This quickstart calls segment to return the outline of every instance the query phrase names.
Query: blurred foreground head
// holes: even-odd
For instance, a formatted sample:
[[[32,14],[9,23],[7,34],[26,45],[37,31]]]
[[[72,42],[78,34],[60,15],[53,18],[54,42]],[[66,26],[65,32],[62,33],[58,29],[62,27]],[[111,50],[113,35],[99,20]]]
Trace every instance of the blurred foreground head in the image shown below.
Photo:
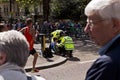
[[[23,34],[19,32],[14,30],[10,30],[10,31],[1,32],[0,35],[0,66],[6,63],[9,63],[17,65],[21,67],[24,67],[27,61],[29,53],[28,52],[29,49],[28,50],[28,46],[29,48],[27,40],[26,39]]]

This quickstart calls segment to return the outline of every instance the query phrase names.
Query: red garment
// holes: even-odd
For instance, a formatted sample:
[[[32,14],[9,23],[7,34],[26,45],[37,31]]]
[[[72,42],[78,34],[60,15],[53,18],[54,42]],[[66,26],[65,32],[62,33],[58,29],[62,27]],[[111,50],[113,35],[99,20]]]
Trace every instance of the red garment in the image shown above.
[[[26,29],[24,34],[29,44],[29,49],[32,50],[33,49],[34,41],[33,37],[29,32],[29,27],[24,28]]]

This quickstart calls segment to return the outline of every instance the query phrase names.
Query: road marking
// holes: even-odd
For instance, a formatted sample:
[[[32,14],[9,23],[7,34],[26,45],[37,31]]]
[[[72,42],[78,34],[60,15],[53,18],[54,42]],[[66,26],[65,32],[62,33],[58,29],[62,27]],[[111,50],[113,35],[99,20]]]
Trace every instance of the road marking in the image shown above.
[[[89,61],[85,61],[79,62],[80,64],[89,63],[96,61],[94,60],[87,60]]]

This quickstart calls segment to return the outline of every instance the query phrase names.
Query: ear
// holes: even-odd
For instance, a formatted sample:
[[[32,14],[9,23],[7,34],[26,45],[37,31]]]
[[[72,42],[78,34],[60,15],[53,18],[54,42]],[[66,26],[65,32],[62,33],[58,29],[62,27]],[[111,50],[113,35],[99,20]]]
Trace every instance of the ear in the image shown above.
[[[113,27],[112,27],[114,34],[118,34],[120,31],[120,20],[118,19],[113,19]]]
[[[6,54],[2,53],[0,53],[0,65],[4,64],[6,60]]]

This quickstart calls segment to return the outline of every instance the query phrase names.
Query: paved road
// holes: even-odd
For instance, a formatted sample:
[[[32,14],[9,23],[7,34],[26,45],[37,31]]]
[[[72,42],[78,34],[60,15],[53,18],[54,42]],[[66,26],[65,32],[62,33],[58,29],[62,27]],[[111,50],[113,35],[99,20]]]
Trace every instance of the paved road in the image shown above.
[[[38,73],[33,73],[35,74],[31,73],[28,73],[34,75],[40,75],[45,78],[47,79],[45,80],[84,80],[85,76],[86,73],[91,64],[91,62],[84,62],[86,63],[77,62],[73,64],[67,64],[71,62],[68,62],[64,64],[57,67],[46,69],[42,70]]]
[[[36,75],[40,75],[45,78],[47,79],[45,80],[84,80],[85,76],[86,73],[88,69],[91,65],[91,64],[93,61],[94,60],[98,57],[99,57],[97,53],[97,51],[99,48],[99,47],[95,45],[95,44],[88,40],[89,41],[75,41],[75,49],[73,53],[74,57],[74,58],[68,60],[66,63],[56,67],[45,69],[42,70],[38,73],[30,73],[28,74]]]
[[[75,45],[75,50],[73,52],[74,59],[72,60],[78,60],[83,61],[96,59],[98,56],[97,52],[99,48],[99,47],[95,45],[92,41],[88,40],[83,41],[77,40],[74,41]],[[39,51],[41,47],[41,45],[39,44],[35,44],[35,46],[34,46],[37,51],[39,52]],[[47,42],[46,46],[50,45],[48,43]]]

